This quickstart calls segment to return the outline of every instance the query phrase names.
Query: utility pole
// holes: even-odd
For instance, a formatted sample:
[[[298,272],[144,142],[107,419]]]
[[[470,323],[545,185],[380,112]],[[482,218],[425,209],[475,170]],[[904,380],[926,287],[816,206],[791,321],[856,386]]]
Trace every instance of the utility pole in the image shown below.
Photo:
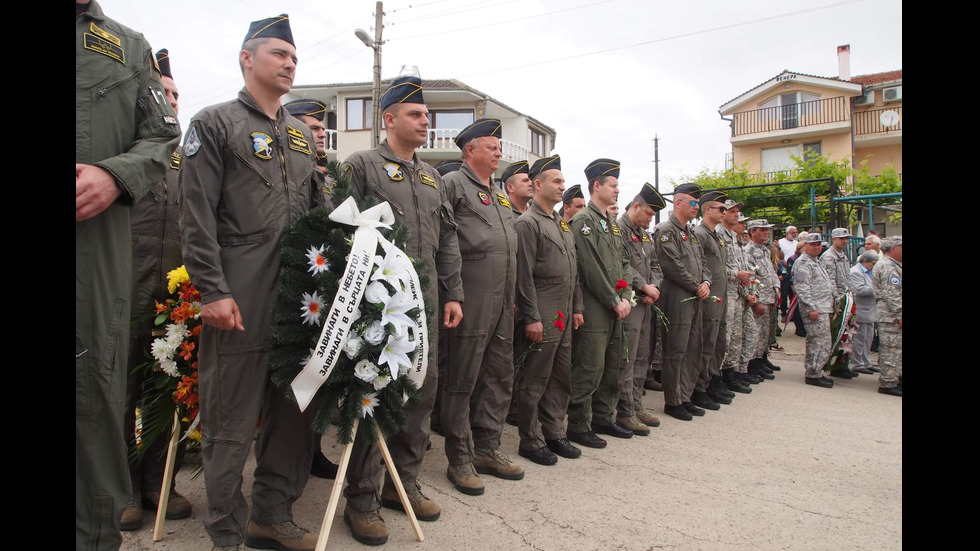
[[[653,139],[654,145],[654,158],[653,162],[655,165],[655,180],[654,185],[655,189],[659,192],[659,138],[655,133],[655,138]],[[656,214],[656,223],[660,223],[660,213],[659,210]]]
[[[383,21],[383,2],[376,2],[375,21],[374,62],[374,67],[372,97],[372,147],[377,147],[380,142],[381,112],[380,108],[381,64],[381,56]]]

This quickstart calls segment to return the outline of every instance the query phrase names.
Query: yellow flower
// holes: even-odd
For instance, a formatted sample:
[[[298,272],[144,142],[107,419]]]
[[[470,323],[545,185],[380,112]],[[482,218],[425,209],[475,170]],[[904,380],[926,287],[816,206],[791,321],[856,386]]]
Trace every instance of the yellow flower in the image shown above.
[[[180,285],[182,283],[190,280],[186,267],[183,265],[178,268],[167,273],[168,283],[168,293],[174,293]]]

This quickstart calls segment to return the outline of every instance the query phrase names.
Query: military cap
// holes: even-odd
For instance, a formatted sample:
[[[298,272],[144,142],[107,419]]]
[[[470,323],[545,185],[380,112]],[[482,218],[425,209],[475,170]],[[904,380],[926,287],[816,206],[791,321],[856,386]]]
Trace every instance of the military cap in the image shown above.
[[[161,74],[172,79],[173,77],[170,64],[169,53],[167,49],[161,49],[155,53],[155,58]]]
[[[442,176],[459,170],[462,164],[462,160],[445,160],[441,161],[433,166]]]
[[[661,194],[652,186],[648,183],[644,183],[644,184],[636,198],[633,201],[637,203],[643,202],[652,208],[659,211],[666,207],[666,202]]]
[[[500,179],[504,183],[513,176],[520,173],[529,174],[529,166],[527,161],[516,161],[508,166],[504,171]]]
[[[323,122],[327,108],[326,104],[316,99],[298,99],[286,103],[284,106],[291,115],[295,116],[299,116],[303,115],[312,117]]]
[[[774,226],[768,223],[767,219],[752,219],[747,222],[747,229],[749,230],[757,228],[770,228]]]
[[[712,201],[719,202],[723,203],[728,200],[728,195],[723,191],[713,190],[709,190],[702,193],[699,199],[700,203],[710,202]]]
[[[412,103],[423,104],[425,103],[422,92],[422,82],[420,78],[415,76],[401,76],[392,81],[382,97],[380,105],[382,110],[396,103]]]
[[[744,205],[743,203],[734,201],[735,200],[728,198],[730,199],[725,200],[724,202],[724,206],[726,209],[739,208],[743,207]]]
[[[698,185],[693,183],[685,183],[676,187],[674,191],[675,195],[683,193],[691,196],[695,198],[699,198],[702,192],[702,188]]]
[[[276,38],[284,40],[295,47],[295,43],[291,31],[288,15],[283,13],[278,16],[252,22],[244,39],[243,44],[251,39],[260,38]]]
[[[581,186],[576,184],[569,187],[563,193],[562,201],[563,205],[571,203],[573,199],[578,198],[583,198],[584,200],[584,195],[581,189]]]
[[[459,132],[459,133],[454,139],[455,144],[461,149],[469,142],[474,139],[488,136],[498,138],[502,138],[501,123],[500,119],[486,118],[482,118],[474,122]]]
[[[836,228],[832,230],[831,238],[845,238],[850,236],[849,230],[846,228]]]
[[[620,163],[614,160],[605,158],[599,158],[590,163],[585,170],[585,174],[588,182],[590,183],[595,181],[602,176],[612,176],[618,178],[620,171]]]
[[[899,236],[889,237],[883,238],[880,245],[880,249],[884,252],[887,252],[894,248],[902,245],[902,237],[900,234]]]
[[[816,232],[808,233],[802,239],[803,243],[822,243],[822,238],[821,234]]]
[[[561,169],[559,154],[548,157],[544,157],[536,161],[533,164],[529,170],[529,177],[533,180],[537,175],[546,170],[555,169]],[[567,195],[568,191],[565,192]]]
[[[748,217],[743,213],[739,212],[737,223],[745,223],[748,219]]]

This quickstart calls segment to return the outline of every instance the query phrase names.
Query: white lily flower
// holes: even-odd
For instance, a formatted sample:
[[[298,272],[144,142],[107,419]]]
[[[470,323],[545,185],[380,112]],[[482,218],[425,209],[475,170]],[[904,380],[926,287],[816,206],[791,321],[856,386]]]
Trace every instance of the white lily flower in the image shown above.
[[[380,353],[378,363],[388,365],[392,378],[396,380],[400,372],[400,366],[410,366],[411,362],[407,354],[415,350],[415,344],[404,337],[400,338],[393,335],[388,337],[387,343]]]
[[[397,326],[415,326],[416,322],[406,314],[409,311],[416,306],[410,295],[404,292],[397,292],[385,303],[385,308],[382,312],[381,324],[384,325],[391,323]]]

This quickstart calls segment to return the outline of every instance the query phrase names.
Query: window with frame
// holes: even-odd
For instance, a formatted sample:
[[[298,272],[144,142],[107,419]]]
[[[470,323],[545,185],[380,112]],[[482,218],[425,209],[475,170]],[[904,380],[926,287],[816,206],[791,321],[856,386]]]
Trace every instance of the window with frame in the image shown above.
[[[434,110],[430,112],[429,117],[431,121],[431,127],[438,129],[450,129],[461,130],[474,123],[474,112],[471,108],[464,110]]]
[[[546,144],[547,142],[545,134],[533,128],[529,128],[529,136],[530,152],[540,157],[546,156]]]
[[[346,130],[366,130],[371,128],[371,123],[373,102],[371,98],[348,98],[346,101]]]
[[[762,121],[782,119],[788,123],[786,127],[791,128],[796,126],[794,122],[798,115],[810,115],[822,113],[821,95],[808,92],[788,92],[779,94],[758,105],[758,119]]]

